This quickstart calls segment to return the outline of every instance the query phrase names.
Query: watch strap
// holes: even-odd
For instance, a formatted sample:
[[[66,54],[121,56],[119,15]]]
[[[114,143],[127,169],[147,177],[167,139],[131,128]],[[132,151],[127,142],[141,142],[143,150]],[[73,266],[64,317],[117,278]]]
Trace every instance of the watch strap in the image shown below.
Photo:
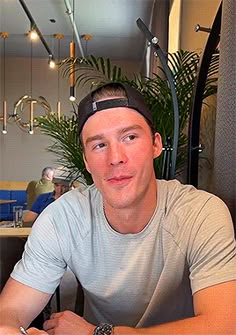
[[[93,333],[93,335],[112,335],[113,331],[113,325],[112,325],[105,323],[103,324],[102,324],[96,327]]]

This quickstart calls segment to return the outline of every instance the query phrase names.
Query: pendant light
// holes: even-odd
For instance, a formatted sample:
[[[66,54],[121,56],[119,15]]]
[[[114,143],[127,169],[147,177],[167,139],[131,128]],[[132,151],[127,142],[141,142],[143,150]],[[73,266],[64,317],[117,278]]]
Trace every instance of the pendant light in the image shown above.
[[[72,35],[72,40],[70,43],[70,54],[71,62],[69,78],[70,82],[70,101],[73,102],[76,100],[75,93],[75,65],[74,61],[75,57],[75,46],[74,37],[75,33],[74,31],[74,27],[75,21],[74,23],[75,13],[75,0],[73,0],[72,19],[73,17],[72,27],[73,37]]]
[[[81,38],[85,41],[85,55],[87,58],[88,54],[88,41],[92,39],[94,37],[90,34],[83,34],[82,36],[81,34]]]
[[[57,115],[59,122],[60,120],[61,114],[61,110],[60,93],[60,70],[59,65],[61,60],[60,57],[61,57],[60,54],[61,41],[64,37],[64,35],[59,33],[58,33],[53,36],[57,39],[58,43],[58,51],[57,68]]]
[[[1,119],[3,122],[2,132],[4,135],[7,134],[7,112],[6,93],[6,59],[5,46],[6,38],[10,37],[8,32],[0,32],[0,36],[3,40],[3,114],[1,118]]]

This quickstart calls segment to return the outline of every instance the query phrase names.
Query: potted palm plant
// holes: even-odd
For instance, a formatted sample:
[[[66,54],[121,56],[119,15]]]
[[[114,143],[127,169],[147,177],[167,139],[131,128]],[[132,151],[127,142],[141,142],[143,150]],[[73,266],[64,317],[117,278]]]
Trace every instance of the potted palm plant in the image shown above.
[[[161,66],[158,67],[158,74],[154,73],[152,78],[146,77],[140,74],[136,74],[133,79],[129,79],[118,66],[112,65],[110,59],[106,59],[99,57],[89,56],[85,58],[68,58],[62,61],[61,66],[64,76],[69,76],[71,72],[71,67],[73,64],[76,80],[76,85],[79,86],[90,83],[92,87],[101,85],[101,84],[114,81],[127,83],[139,90],[144,96],[147,104],[153,114],[155,125],[155,129],[161,134],[164,143],[169,139],[173,139],[174,125],[173,104],[170,87],[163,70]],[[173,77],[174,82],[177,95],[179,111],[179,130],[178,149],[176,165],[176,175],[180,172],[186,161],[186,149],[187,141],[186,128],[190,112],[191,99],[200,58],[199,53],[181,50],[174,53],[168,54],[168,64]],[[79,111],[74,110],[74,114],[70,117],[64,115],[60,120],[53,113],[44,117],[39,120],[39,127],[42,133],[46,134],[53,138],[54,142],[47,149],[58,157],[58,161],[79,176],[83,176],[89,185],[92,181],[91,177],[85,168],[82,155],[82,150],[78,144],[77,133],[77,114]],[[217,77],[219,61],[219,54],[217,51],[213,56],[209,69],[203,99],[203,104],[206,98],[217,92]],[[163,154],[153,162],[157,179],[162,177]]]

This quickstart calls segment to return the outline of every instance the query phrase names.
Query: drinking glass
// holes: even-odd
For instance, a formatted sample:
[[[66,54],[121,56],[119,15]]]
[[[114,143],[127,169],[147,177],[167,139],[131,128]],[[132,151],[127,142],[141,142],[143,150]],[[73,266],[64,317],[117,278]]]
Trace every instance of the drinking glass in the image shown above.
[[[23,223],[22,221],[23,215],[23,206],[13,206],[13,223],[15,228],[19,228],[22,227]]]

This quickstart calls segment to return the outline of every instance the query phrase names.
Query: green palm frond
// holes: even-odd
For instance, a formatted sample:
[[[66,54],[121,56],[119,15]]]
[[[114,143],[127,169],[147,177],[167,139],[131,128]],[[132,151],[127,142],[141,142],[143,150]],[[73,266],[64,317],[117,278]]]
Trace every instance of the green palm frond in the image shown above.
[[[87,171],[84,164],[82,151],[80,145],[78,144],[77,129],[77,117],[74,115],[70,117],[64,115],[59,120],[57,116],[53,113],[45,117],[40,117],[37,119],[40,129],[42,133],[47,135],[54,139],[53,143],[47,149],[48,151],[53,153],[57,158],[57,163],[66,167],[70,170],[73,175],[73,178],[84,178],[88,184],[92,184],[92,180],[91,176]]]

